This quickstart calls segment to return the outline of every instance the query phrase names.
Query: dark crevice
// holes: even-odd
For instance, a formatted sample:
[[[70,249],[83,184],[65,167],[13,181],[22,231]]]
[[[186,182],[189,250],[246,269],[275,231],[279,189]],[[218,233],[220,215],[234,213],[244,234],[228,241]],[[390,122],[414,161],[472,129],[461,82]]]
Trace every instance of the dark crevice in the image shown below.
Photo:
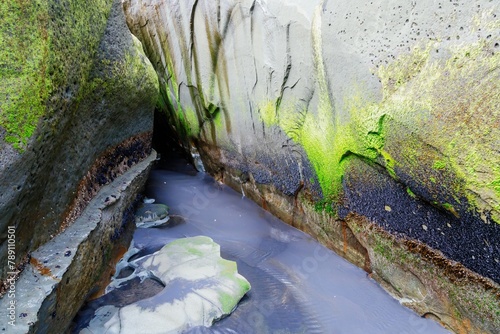
[[[180,157],[188,161],[192,159],[179,135],[175,130],[167,115],[164,111],[156,109],[154,113],[154,121],[153,140],[153,147],[160,155],[161,161],[166,161],[178,159]]]
[[[288,88],[286,85],[288,81],[290,74],[292,66],[292,61],[290,45],[290,24],[288,24],[286,28],[286,36],[287,52],[286,50],[287,61],[280,92],[280,95],[276,101],[276,111],[277,115],[278,113],[281,103],[285,89]]]

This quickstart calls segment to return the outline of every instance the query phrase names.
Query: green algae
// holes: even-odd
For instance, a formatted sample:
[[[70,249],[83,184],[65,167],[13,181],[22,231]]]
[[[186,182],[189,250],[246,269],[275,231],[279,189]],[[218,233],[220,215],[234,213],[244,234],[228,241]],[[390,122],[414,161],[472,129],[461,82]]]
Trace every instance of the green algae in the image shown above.
[[[363,89],[354,86],[351,95],[344,102],[344,110],[335,110],[328,94],[324,70],[321,59],[316,59],[316,66],[320,96],[317,111],[296,109],[294,101],[282,101],[278,110],[275,101],[267,101],[261,104],[259,109],[261,121],[268,126],[278,126],[292,139],[303,147],[315,171],[324,194],[328,201],[337,199],[342,189],[342,178],[352,156],[381,164],[392,178],[399,179],[396,166],[430,190],[439,206],[456,216],[460,215],[454,204],[436,200],[444,188],[448,189],[445,198],[454,199],[456,203],[461,203],[457,198],[466,197],[472,206],[480,206],[481,201],[474,193],[488,193],[490,209],[498,210],[500,183],[499,159],[494,150],[485,145],[475,144],[476,130],[463,124],[463,115],[457,115],[455,97],[446,98],[446,94],[451,88],[459,92],[472,84],[477,76],[500,67],[500,53],[492,54],[485,48],[484,42],[454,49],[447,61],[431,61],[429,55],[435,46],[434,42],[422,48],[415,48],[413,52],[380,69],[378,74],[381,79],[384,98],[379,102],[362,94]],[[500,94],[490,94],[494,90],[490,87],[486,92],[476,88],[469,90],[473,101],[466,113],[486,114],[489,118],[499,112],[493,107],[500,104]],[[411,128],[422,134],[417,136],[410,132],[408,136],[402,137]],[[441,151],[430,150],[429,142]],[[445,133],[454,137],[452,141]],[[498,86],[490,80],[486,82]],[[398,122],[398,128],[392,128]],[[320,203],[319,207],[328,207]]]
[[[328,101],[329,97],[324,97],[320,108],[316,114],[309,110],[300,110],[295,107],[295,101],[289,101],[281,104],[278,113],[275,101],[267,101],[261,105],[259,109],[261,121],[268,126],[278,126],[293,140],[303,147],[314,169],[323,192],[325,202],[318,203],[318,208],[331,208],[327,204],[338,199],[342,189],[342,180],[351,159],[355,156],[374,162],[381,153],[386,157],[386,165],[390,171],[394,169],[394,162],[386,152],[382,150],[384,143],[384,136],[383,132],[385,115],[381,111],[377,104],[370,102],[366,103],[361,97],[360,90],[344,102],[348,110],[348,122],[342,121],[335,117],[335,111]]]
[[[259,106],[259,111],[262,122],[268,126],[278,126],[292,139],[303,147],[316,173],[326,203],[338,200],[342,190],[342,180],[349,162],[353,156],[359,156],[365,159],[372,160],[376,159],[384,145],[383,127],[385,115],[381,113],[378,105],[362,97],[362,90],[360,86],[345,102],[347,115],[340,115],[333,102],[329,92],[329,88],[322,56],[321,16],[318,11],[315,16],[312,27],[312,35],[314,64],[318,87],[318,105],[315,111],[297,108],[297,101],[280,101],[266,101]],[[320,207],[327,208],[332,206],[320,202]]]
[[[6,131],[5,141],[21,151],[25,150],[39,123],[40,119],[53,114],[59,109],[64,108],[60,104],[68,104],[67,100],[52,102],[51,96],[64,93],[70,85],[84,87],[90,73],[97,48],[106,25],[107,17],[111,7],[111,2],[103,0],[93,0],[85,2],[74,0],[68,0],[55,3],[44,0],[5,0],[0,5],[0,17],[2,21],[0,28],[0,76],[2,80],[0,87],[0,95],[3,100],[0,111],[0,126]],[[82,101],[87,95],[88,91],[81,89],[76,94],[76,101]]]
[[[407,193],[410,197],[415,198],[417,197],[415,193],[408,187],[407,186],[406,191]]]
[[[445,168],[446,167],[446,163],[444,161],[438,160],[434,162],[433,167],[433,168],[437,170],[441,170]]]
[[[52,88],[52,83],[47,73],[50,37],[47,31],[48,9],[46,1],[36,0],[38,1],[3,1],[0,5],[0,16],[2,24],[0,28],[0,76],[2,80],[0,87],[0,94],[2,101],[0,108],[0,126],[6,130],[5,142],[13,144],[17,149],[24,149],[29,138],[33,135],[39,119],[45,112],[45,102]]]
[[[392,178],[400,180],[404,174],[431,192],[430,202],[436,201],[440,207],[453,213],[459,210],[459,198],[467,198],[471,206],[484,210],[493,209],[493,216],[498,217],[500,193],[498,183],[500,172],[495,170],[499,160],[492,140],[486,143],[477,143],[475,138],[496,137],[498,132],[490,127],[479,126],[499,116],[500,95],[495,74],[500,65],[500,53],[492,51],[492,43],[484,39],[476,43],[449,45],[440,38],[418,44],[406,54],[401,54],[393,61],[373,72],[380,80],[382,98],[367,96],[363,83],[357,83],[358,87],[347,87],[344,101],[337,103],[332,98],[323,57],[321,13],[318,8],[312,23],[312,49],[316,83],[314,110],[303,107],[298,101],[269,98],[257,103],[261,121],[268,127],[278,127],[304,149],[317,177],[326,201],[336,201],[342,191],[342,179],[353,157],[381,165]],[[199,71],[192,80],[192,64],[185,64],[188,85],[193,85],[192,98],[196,102],[195,111],[182,110],[173,63],[173,51],[165,49],[165,65],[169,78],[164,90],[171,91],[174,101],[164,98],[163,105],[169,101],[176,111],[173,117],[177,129],[187,137],[207,136],[205,123],[211,123],[212,141],[228,141],[230,122],[227,109],[213,116],[213,105],[209,102],[218,93],[216,87],[227,87],[227,71],[224,59],[216,61],[221,37],[214,35],[217,42],[211,46],[212,70],[208,87],[202,87]],[[485,30],[497,29],[489,23],[478,23]],[[446,49],[437,56],[437,50]],[[181,45],[182,50],[186,49],[187,45]],[[444,192],[444,198],[437,199]],[[454,210],[444,204],[449,203]]]

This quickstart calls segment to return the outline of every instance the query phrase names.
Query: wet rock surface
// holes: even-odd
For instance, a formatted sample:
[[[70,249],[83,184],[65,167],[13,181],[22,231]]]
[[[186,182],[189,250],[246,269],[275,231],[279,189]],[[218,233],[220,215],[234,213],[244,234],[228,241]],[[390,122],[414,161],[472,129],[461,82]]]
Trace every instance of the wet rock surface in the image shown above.
[[[163,286],[162,290],[146,299],[126,304],[119,308],[112,305],[103,306],[95,310],[95,316],[90,322],[87,328],[82,329],[79,333],[93,333],[97,332],[116,333],[178,333],[197,326],[210,326],[214,322],[230,314],[236,307],[239,301],[250,289],[248,281],[237,272],[236,263],[220,258],[220,247],[209,238],[202,236],[183,238],[171,242],[152,254],[134,259],[129,264],[135,268],[135,272],[128,277],[112,282],[113,288],[118,288],[123,284],[136,277],[148,277],[159,281]],[[106,299],[116,305],[118,301],[107,297]],[[142,290],[147,287],[140,284],[136,287]]]
[[[433,259],[435,265],[456,263],[452,280],[459,290],[470,283],[479,294],[465,300],[450,301],[455,307],[454,316],[467,318],[473,299],[479,304],[486,286],[498,290],[499,276],[500,177],[499,74],[499,4],[488,0],[436,2],[428,0],[397,4],[381,0],[364,2],[280,0],[268,1],[233,0],[222,3],[202,0],[157,2],[126,0],[124,6],[129,27],[142,42],[163,83],[160,94],[169,123],[168,128],[177,134],[178,141],[188,150],[190,145],[196,145],[207,170],[220,181],[230,185],[289,223],[304,229],[323,243],[370,271],[370,261],[376,241],[363,248],[358,241],[365,236],[345,224],[352,214],[361,221],[369,221],[390,234],[374,233],[374,237],[399,237],[395,243],[415,243],[406,250]],[[475,317],[474,324],[487,330],[497,327],[490,319],[498,314],[497,307],[488,307],[487,318]],[[416,283],[406,291],[414,296]],[[454,293],[449,285],[442,294]],[[370,165],[367,170],[359,170],[361,164]],[[357,249],[350,253],[348,245]]]
[[[138,207],[135,213],[135,222],[137,227],[144,228],[159,226],[168,222],[169,219],[168,214],[168,206],[163,204],[151,203],[144,203]]]
[[[446,333],[447,331],[431,320],[422,318],[402,306],[385,292],[360,269],[353,266],[303,233],[285,224],[260,208],[254,203],[208,177],[202,175],[194,176],[160,170],[154,170],[151,175],[145,195],[169,206],[172,222],[164,227],[136,230],[134,237],[134,246],[139,252],[132,257],[130,262],[157,251],[170,242],[192,236],[207,235],[220,245],[222,257],[236,262],[240,273],[249,281],[252,287],[232,314],[208,327],[203,326],[190,329],[185,333],[333,333],[337,332],[360,333],[379,333],[398,332],[419,333],[422,329],[427,333]],[[117,298],[115,304],[112,297],[106,300],[110,305],[121,304],[120,289],[113,290]],[[90,321],[88,314],[79,319],[78,323]],[[122,293],[128,296],[134,295],[127,287]],[[127,276],[131,269],[125,269],[123,276]],[[90,308],[97,309],[92,301]]]
[[[476,272],[500,284],[500,225],[493,222],[487,224],[477,215],[472,212],[465,213],[459,218],[452,213],[429,204],[421,199],[409,196],[406,185],[397,182],[389,176],[363,162],[359,161],[356,167],[351,169],[345,179],[345,186],[346,192],[344,206],[340,208],[340,217],[344,219],[349,212],[355,212],[366,217],[370,220],[376,222],[387,231],[421,241],[433,248],[441,250],[445,256],[452,260],[459,262]]]
[[[8,53],[7,59],[2,56],[2,80],[7,73],[9,78],[1,81],[0,158],[0,257],[4,258],[7,253],[6,232],[9,225],[16,230],[16,265],[75,221],[100,188],[149,155],[151,151],[151,133],[153,125],[153,111],[158,93],[157,78],[137,39],[131,35],[126,25],[120,1],[97,0],[87,3],[72,0],[32,2],[8,1],[3,2],[0,11],[6,22],[0,31],[1,50]],[[7,277],[6,266],[0,266],[0,282]]]
[[[0,301],[0,317],[8,320],[8,306],[15,299],[15,314],[14,325],[2,322],[0,330],[6,333],[64,333],[70,325],[72,319],[85,300],[94,290],[99,289],[99,274],[105,272],[115,247],[129,243],[134,226],[133,218],[127,213],[133,211],[137,195],[147,178],[150,167],[156,156],[153,153],[150,157],[137,164],[110,184],[103,187],[82,212],[79,218],[63,232],[31,254],[30,261],[15,284],[15,298],[10,298],[6,295]],[[109,198],[115,198],[114,202],[110,205]]]

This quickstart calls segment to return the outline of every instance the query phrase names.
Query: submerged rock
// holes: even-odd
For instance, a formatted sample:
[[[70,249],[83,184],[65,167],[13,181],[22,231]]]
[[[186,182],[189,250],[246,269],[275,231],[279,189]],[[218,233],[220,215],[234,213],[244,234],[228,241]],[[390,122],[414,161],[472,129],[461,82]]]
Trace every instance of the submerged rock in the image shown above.
[[[124,282],[138,277],[150,277],[161,281],[166,287],[158,294],[150,298],[139,301],[121,308],[109,305],[99,308],[95,313],[95,318],[90,322],[89,326],[79,333],[93,333],[100,332],[125,334],[130,333],[177,333],[198,326],[210,326],[214,322],[230,314],[236,307],[241,298],[250,290],[250,283],[238,273],[236,263],[220,258],[220,246],[209,237],[200,236],[189,238],[179,239],[168,244],[159,251],[133,261],[129,264],[136,268],[134,274],[130,275]]]
[[[139,207],[135,213],[135,220],[137,227],[142,228],[146,228],[159,226],[165,224],[169,220],[168,213],[168,206],[163,204],[144,204],[143,206]]]

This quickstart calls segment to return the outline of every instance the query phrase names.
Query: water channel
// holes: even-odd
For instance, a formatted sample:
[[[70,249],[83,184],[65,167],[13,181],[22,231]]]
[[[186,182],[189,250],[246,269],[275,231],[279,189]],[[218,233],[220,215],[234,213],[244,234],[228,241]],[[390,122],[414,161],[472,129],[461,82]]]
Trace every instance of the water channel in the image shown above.
[[[169,242],[181,238],[201,235],[210,237],[221,246],[221,257],[237,262],[239,272],[250,282],[252,287],[231,315],[213,324],[210,328],[200,327],[190,329],[187,333],[344,333],[352,334],[431,333],[450,333],[434,321],[423,318],[402,305],[388,294],[363,271],[321,245],[308,235],[282,222],[242,195],[216,181],[204,173],[190,173],[157,169],[152,171],[144,195],[170,207],[170,221],[166,226],[153,228],[136,229],[133,239],[134,247],[140,249],[138,256],[153,253]],[[80,330],[88,322],[97,308],[107,304],[119,306],[146,297],[163,288],[152,282],[130,284],[126,289],[119,289],[92,302],[80,314]]]

